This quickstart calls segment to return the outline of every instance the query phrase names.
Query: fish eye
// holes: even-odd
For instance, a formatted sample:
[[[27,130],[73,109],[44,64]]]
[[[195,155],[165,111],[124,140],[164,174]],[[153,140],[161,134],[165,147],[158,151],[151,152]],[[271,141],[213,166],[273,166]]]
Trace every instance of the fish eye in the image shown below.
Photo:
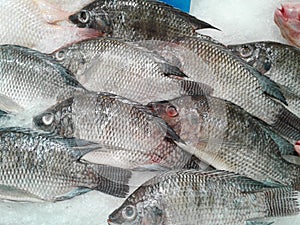
[[[251,56],[253,52],[253,47],[249,45],[243,45],[240,49],[239,51],[242,58],[243,57],[245,58]]]
[[[61,50],[57,52],[56,51],[55,56],[56,60],[60,61],[64,60],[65,56],[65,52],[62,50]]]
[[[131,205],[129,205],[125,207],[122,211],[122,215],[124,219],[131,221],[135,219],[137,215],[137,212],[135,207]]]
[[[174,117],[178,115],[178,111],[177,110],[174,106],[170,105],[166,107],[166,114],[170,117]]]
[[[90,19],[90,13],[88,11],[84,10],[82,10],[78,15],[78,21],[84,24],[88,23]]]
[[[44,115],[43,114],[42,121],[44,124],[44,125],[48,126],[51,125],[54,120],[54,114],[52,113],[48,113]]]

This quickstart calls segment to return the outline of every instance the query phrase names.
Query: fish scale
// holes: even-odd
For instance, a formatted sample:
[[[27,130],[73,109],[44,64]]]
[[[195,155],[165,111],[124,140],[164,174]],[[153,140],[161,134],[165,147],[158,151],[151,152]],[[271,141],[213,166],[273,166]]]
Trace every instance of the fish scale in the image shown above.
[[[292,46],[274,42],[254,42],[252,43],[247,43],[239,45],[229,45],[228,48],[235,54],[241,58],[246,62],[271,79],[280,85],[280,88],[287,101],[288,105],[287,108],[300,117],[299,108],[298,109],[299,103],[300,79],[299,75],[300,71],[300,67],[298,66],[300,62],[300,50],[297,48]]]
[[[99,36],[100,34],[94,30],[78,28],[73,26],[72,23],[68,22],[68,16],[71,14],[59,9],[60,8],[59,4],[52,4],[45,0],[17,0],[19,1],[11,0],[0,0],[1,7],[0,12],[1,29],[0,36],[0,44],[11,44],[23,46],[47,53],[50,53],[64,45],[78,41]]]
[[[100,39],[85,41],[74,44],[61,49],[51,55],[64,66],[74,73],[79,82],[88,89],[92,91],[96,91],[107,92],[122,96],[135,101],[145,104],[151,101],[157,101],[171,99],[189,93],[199,94],[205,92],[208,87],[202,85],[187,79],[185,74],[177,68],[167,63],[164,59],[148,50],[120,40],[108,38],[100,38]]]
[[[241,225],[245,225],[247,221],[254,221],[260,218],[291,215],[299,213],[298,202],[296,199],[298,192],[294,192],[290,187],[276,188],[272,189],[257,182],[241,176],[222,171],[202,172],[191,170],[183,171],[182,170],[168,172],[153,178],[142,185],[129,196],[120,207],[113,212],[109,217],[108,221],[109,225],[124,224],[136,225],[140,224],[159,225],[169,225],[200,224],[215,225],[220,224],[229,225],[234,224]],[[129,211],[132,216],[126,216]]]
[[[42,200],[51,201],[61,200],[73,197],[81,193],[94,189],[120,197],[125,196],[129,188],[126,184],[132,173],[118,168],[110,168],[105,166],[89,164],[79,162],[82,153],[78,152],[65,142],[47,134],[39,134],[33,131],[16,128],[6,128],[0,130],[0,198],[19,201],[38,201]],[[111,177],[116,180],[110,180]],[[109,173],[116,173],[117,175]]]
[[[283,159],[280,153],[279,147],[270,134],[271,131],[266,132],[265,126],[239,107],[229,102],[209,96],[195,97],[185,96],[168,102],[156,103],[151,103],[151,108],[161,116],[179,135],[186,145],[178,145],[193,154],[207,163],[218,169],[235,172],[240,174],[273,186],[282,185],[293,185],[296,189],[299,183],[300,177],[300,167]],[[168,107],[173,107],[178,111],[178,116],[172,117],[167,114]]]
[[[72,75],[69,71],[57,63],[51,58],[39,52],[23,47],[11,45],[2,45],[0,48],[0,77],[3,82],[0,83],[0,107],[4,107],[3,111],[20,111],[20,109],[18,108],[29,109],[40,106],[44,104],[48,107],[59,99],[63,99],[71,96],[76,91],[84,91],[84,89]],[[6,104],[6,99],[14,105],[15,104],[19,106],[16,110],[13,105],[10,109],[10,103]]]
[[[97,29],[98,30],[112,36],[129,40],[162,39],[166,40],[171,37],[187,35],[188,36],[196,35],[195,30],[205,28],[214,28],[213,26],[190,15],[161,2],[157,1],[149,0],[97,0],[84,7],[78,12],[70,16],[69,19],[75,24],[80,27]]]
[[[160,118],[156,116],[146,107],[137,103],[124,98],[107,93],[95,93],[91,93],[79,94],[67,100],[57,104],[38,115],[33,120],[36,128],[55,133],[60,135],[65,138],[73,138],[82,139],[87,141],[96,148],[95,151],[86,154],[83,159],[90,162],[105,164],[130,169],[147,165],[157,165],[168,168],[181,168],[187,165],[194,166],[198,166],[199,159],[192,158],[191,154],[185,152],[174,143],[174,140],[180,140],[177,134]],[[51,118],[48,124],[46,118]],[[196,165],[192,164],[196,161]]]
[[[161,55],[167,60],[176,62],[173,58],[177,58],[180,64],[176,65],[193,80],[203,83],[213,88],[213,93],[210,95],[227,100],[241,107],[254,116],[264,121],[274,129],[285,137],[295,140],[299,139],[299,126],[300,119],[285,107],[287,103],[278,85],[267,77],[263,75],[243,61],[238,57],[232,53],[224,46],[208,39],[189,37],[177,38],[170,42],[149,41],[139,42],[139,44],[149,49],[154,50]]]

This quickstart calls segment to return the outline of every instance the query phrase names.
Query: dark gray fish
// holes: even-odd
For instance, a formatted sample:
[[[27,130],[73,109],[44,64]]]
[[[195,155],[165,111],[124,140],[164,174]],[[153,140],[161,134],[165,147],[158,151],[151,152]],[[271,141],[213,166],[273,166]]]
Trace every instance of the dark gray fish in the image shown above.
[[[152,103],[148,106],[161,116],[174,130],[179,135],[186,145],[181,145],[183,148],[217,169],[231,171],[264,183],[272,186],[283,185],[293,185],[296,189],[300,188],[299,184],[300,178],[300,166],[288,162],[281,156],[280,145],[275,138],[277,134],[269,135],[270,131],[266,132],[262,124],[241,108],[229,102],[224,100],[206,96],[185,96],[168,102]],[[294,147],[289,143],[290,148]]]
[[[160,39],[166,40],[178,36],[189,36],[196,35],[196,30],[206,28],[218,29],[209,24],[194,17],[162,2],[151,0],[96,0],[78,12],[70,16],[69,19],[80,28],[92,28],[97,30],[104,34],[129,40]]]
[[[35,116],[33,120],[36,127],[40,129],[58,134],[63,137],[82,139],[92,142],[96,148],[98,143],[102,145],[99,151],[94,151],[85,155],[83,158],[87,161],[130,169],[148,165],[157,165],[169,168],[181,168],[190,163],[191,155],[185,152],[174,143],[175,140],[180,142],[180,138],[161,118],[157,117],[146,107],[123,98],[114,95],[103,93],[89,93],[76,96],[60,103],[47,110],[39,115]],[[101,148],[104,144],[107,148]]]
[[[96,190],[119,197],[125,197],[129,190],[129,188],[127,184],[131,176],[131,172],[123,169],[101,165],[91,164],[80,162],[81,157],[88,152],[92,150],[79,145],[80,141],[72,140],[64,140],[55,136],[17,128],[0,129],[0,198],[4,199],[20,201],[36,201],[40,200],[51,201],[55,201],[67,199],[86,192],[90,190]]]
[[[237,45],[229,45],[228,48],[235,54],[241,58],[249,64],[274,81],[280,85],[283,94],[287,101],[289,109],[298,116],[300,116],[300,112],[299,108],[300,100],[300,52],[299,48],[287,45],[281,43],[271,42],[254,42],[252,43],[248,43]]]
[[[146,104],[152,101],[161,101],[167,99],[171,99],[188,94],[200,94],[212,92],[210,87],[188,80],[185,74],[176,67],[167,62],[160,56],[144,48],[138,47],[120,40],[105,38],[96,39],[77,43],[61,49],[54,53],[52,56],[64,66],[74,73],[79,82],[88,89],[92,91],[97,91],[113,93],[143,104]]]
[[[299,214],[299,193],[289,187],[275,188],[270,188],[260,183],[244,177],[232,173],[221,171],[205,172],[201,172],[193,170],[185,171],[172,171],[155,177],[143,184],[128,197],[123,204],[110,215],[109,214],[108,225],[115,225],[119,224],[126,225],[140,225],[144,224],[151,225],[197,225],[201,224],[220,225],[252,225],[256,224],[265,225],[272,224],[272,222],[261,222],[255,223],[255,221],[266,217],[285,216]]]
[[[0,110],[7,112],[18,112],[29,109],[36,108],[45,109],[54,104],[59,100],[71,97],[76,90],[80,90],[83,91],[84,89],[78,82],[70,72],[50,57],[40,52],[23,47],[11,45],[1,45],[0,49]]]
[[[285,106],[287,103],[279,87],[276,83],[260,73],[231,52],[224,46],[215,42],[210,41],[207,39],[188,37],[182,38],[177,38],[170,42],[164,42],[150,41],[139,42],[140,45],[145,46],[159,53],[167,60],[171,61],[193,80],[210,86],[214,89],[212,96],[224,99],[234,103],[238,105],[254,116],[259,118],[267,123],[275,130],[282,135],[293,140],[300,140],[300,118],[288,110]]]

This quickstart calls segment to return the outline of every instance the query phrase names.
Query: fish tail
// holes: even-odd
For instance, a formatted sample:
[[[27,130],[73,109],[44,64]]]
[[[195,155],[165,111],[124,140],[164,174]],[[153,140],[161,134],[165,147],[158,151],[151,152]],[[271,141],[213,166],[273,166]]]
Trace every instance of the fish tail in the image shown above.
[[[295,115],[287,109],[284,107],[282,107],[282,108],[277,116],[275,123],[274,123],[271,125],[276,131],[280,133],[284,136],[288,138],[290,138],[296,141],[296,140],[300,140],[300,118]]]
[[[268,217],[286,216],[299,214],[300,210],[299,206],[300,194],[298,191],[294,191],[292,188],[288,187],[285,187],[281,188],[275,188],[267,190],[264,193],[265,199],[266,213]]]
[[[124,198],[128,193],[129,192],[129,188],[128,184],[130,179],[132,175],[132,172],[128,170],[120,168],[103,165],[100,165],[92,164],[88,166],[88,172],[87,176],[92,177],[93,183],[92,181],[93,185],[92,189],[100,191],[104,193],[118,197]]]

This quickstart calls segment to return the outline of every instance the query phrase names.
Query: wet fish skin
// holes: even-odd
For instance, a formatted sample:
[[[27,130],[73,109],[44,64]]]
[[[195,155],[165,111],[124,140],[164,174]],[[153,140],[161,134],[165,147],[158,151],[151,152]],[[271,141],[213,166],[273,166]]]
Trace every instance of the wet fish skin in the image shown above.
[[[284,107],[287,103],[279,87],[276,83],[260,73],[231,52],[224,46],[215,42],[210,41],[206,39],[190,37],[177,38],[169,42],[160,42],[155,48],[155,41],[152,41],[152,47],[150,44],[150,49],[156,48],[156,52],[160,53],[165,59],[175,63],[189,78],[195,81],[200,82],[213,88],[213,93],[210,95],[227,100],[241,107],[254,116],[264,121],[280,134],[295,141],[299,139],[299,131],[300,119],[294,114]],[[141,41],[142,46],[149,47],[148,41],[144,46]]]
[[[240,57],[249,64],[254,67],[262,73],[277,83],[280,84],[281,90],[288,103],[288,107],[292,112],[298,116],[300,116],[300,112],[298,107],[300,100],[299,94],[300,92],[300,79],[299,75],[300,71],[300,67],[298,66],[300,63],[300,51],[298,48],[280,43],[274,42],[254,42],[252,43],[247,43],[239,45],[231,45],[227,46],[233,53]]]
[[[83,157],[87,161],[130,169],[150,164],[157,164],[169,168],[177,167],[181,168],[185,166],[192,157],[174,144],[175,140],[180,142],[180,138],[161,118],[157,117],[146,107],[118,96],[106,93],[84,93],[86,94],[75,95],[74,97],[64,101],[48,109],[33,118],[34,126],[39,129],[57,134],[65,138],[74,138],[86,140],[93,143],[97,149],[97,145],[101,146],[100,150],[91,152]]]
[[[269,135],[270,130],[267,132],[260,122],[256,121],[250,114],[233,104],[224,100],[207,96],[185,96],[169,102],[155,103],[148,105],[163,118],[174,130],[186,144],[183,148],[217,169],[231,171],[264,183],[268,185],[292,185],[297,188],[300,176],[300,166],[289,163],[281,156],[280,149],[280,145],[274,138],[277,134]]]
[[[78,160],[89,150],[78,150],[76,144],[72,144],[71,140],[68,142],[52,135],[40,133],[30,130],[26,130],[19,128],[1,128],[0,133],[0,158],[1,162],[0,167],[0,198],[4,199],[20,201],[36,201],[40,200],[49,201],[57,201],[67,199],[94,189],[119,197],[125,197],[129,190],[127,183],[131,175],[130,171],[99,165],[83,163]]]
[[[13,0],[1,0],[0,19],[1,23],[0,44],[10,44],[19,45],[38,50],[46,53],[50,53],[64,45],[82,40],[98,37],[101,34],[97,31],[90,29],[78,28],[68,21],[68,16],[71,14],[61,10],[59,5],[52,4],[44,0],[21,0],[17,1]]]
[[[282,5],[281,3],[281,8],[276,9],[274,15],[274,21],[279,28],[282,35],[290,44],[295,46],[300,47],[300,23],[299,19],[300,11],[300,4],[298,3],[283,3]]]
[[[120,207],[109,216],[108,225],[127,224],[136,225],[140,224],[159,225],[208,224],[215,225],[220,224],[229,225],[233,224],[238,225],[244,225],[248,221],[254,221],[261,218],[276,216],[285,216],[299,213],[299,206],[297,198],[298,192],[294,192],[290,187],[276,188],[270,188],[260,183],[238,175],[222,171],[205,172],[201,172],[194,170],[168,172],[153,178],[142,185],[129,196]]]
[[[0,71],[1,69],[0,77],[1,81],[0,86],[0,109],[7,112],[19,112],[24,110],[36,108],[45,109],[47,108],[58,100],[62,100],[72,96],[75,91],[86,91],[84,89],[69,71],[56,62],[50,57],[40,52],[23,47],[11,45],[2,45],[0,48]]]
[[[176,67],[167,62],[160,56],[144,48],[120,40],[107,38],[98,39],[80,42],[61,49],[51,55],[64,66],[74,73],[79,82],[91,91],[96,91],[107,92],[122,96],[137,102],[144,104],[153,101],[158,101],[171,99],[186,94],[202,94],[210,91],[210,87],[188,80],[183,72]]]
[[[196,18],[188,14],[174,8],[162,2],[149,0],[119,0],[115,1],[111,0],[96,0],[82,9],[82,10],[70,16],[69,19],[78,26],[84,28],[92,28],[101,30],[110,28],[111,34],[112,36],[129,40],[158,39],[167,39],[171,37],[187,35],[189,36],[196,35],[195,30],[205,28],[216,28],[207,23]]]

